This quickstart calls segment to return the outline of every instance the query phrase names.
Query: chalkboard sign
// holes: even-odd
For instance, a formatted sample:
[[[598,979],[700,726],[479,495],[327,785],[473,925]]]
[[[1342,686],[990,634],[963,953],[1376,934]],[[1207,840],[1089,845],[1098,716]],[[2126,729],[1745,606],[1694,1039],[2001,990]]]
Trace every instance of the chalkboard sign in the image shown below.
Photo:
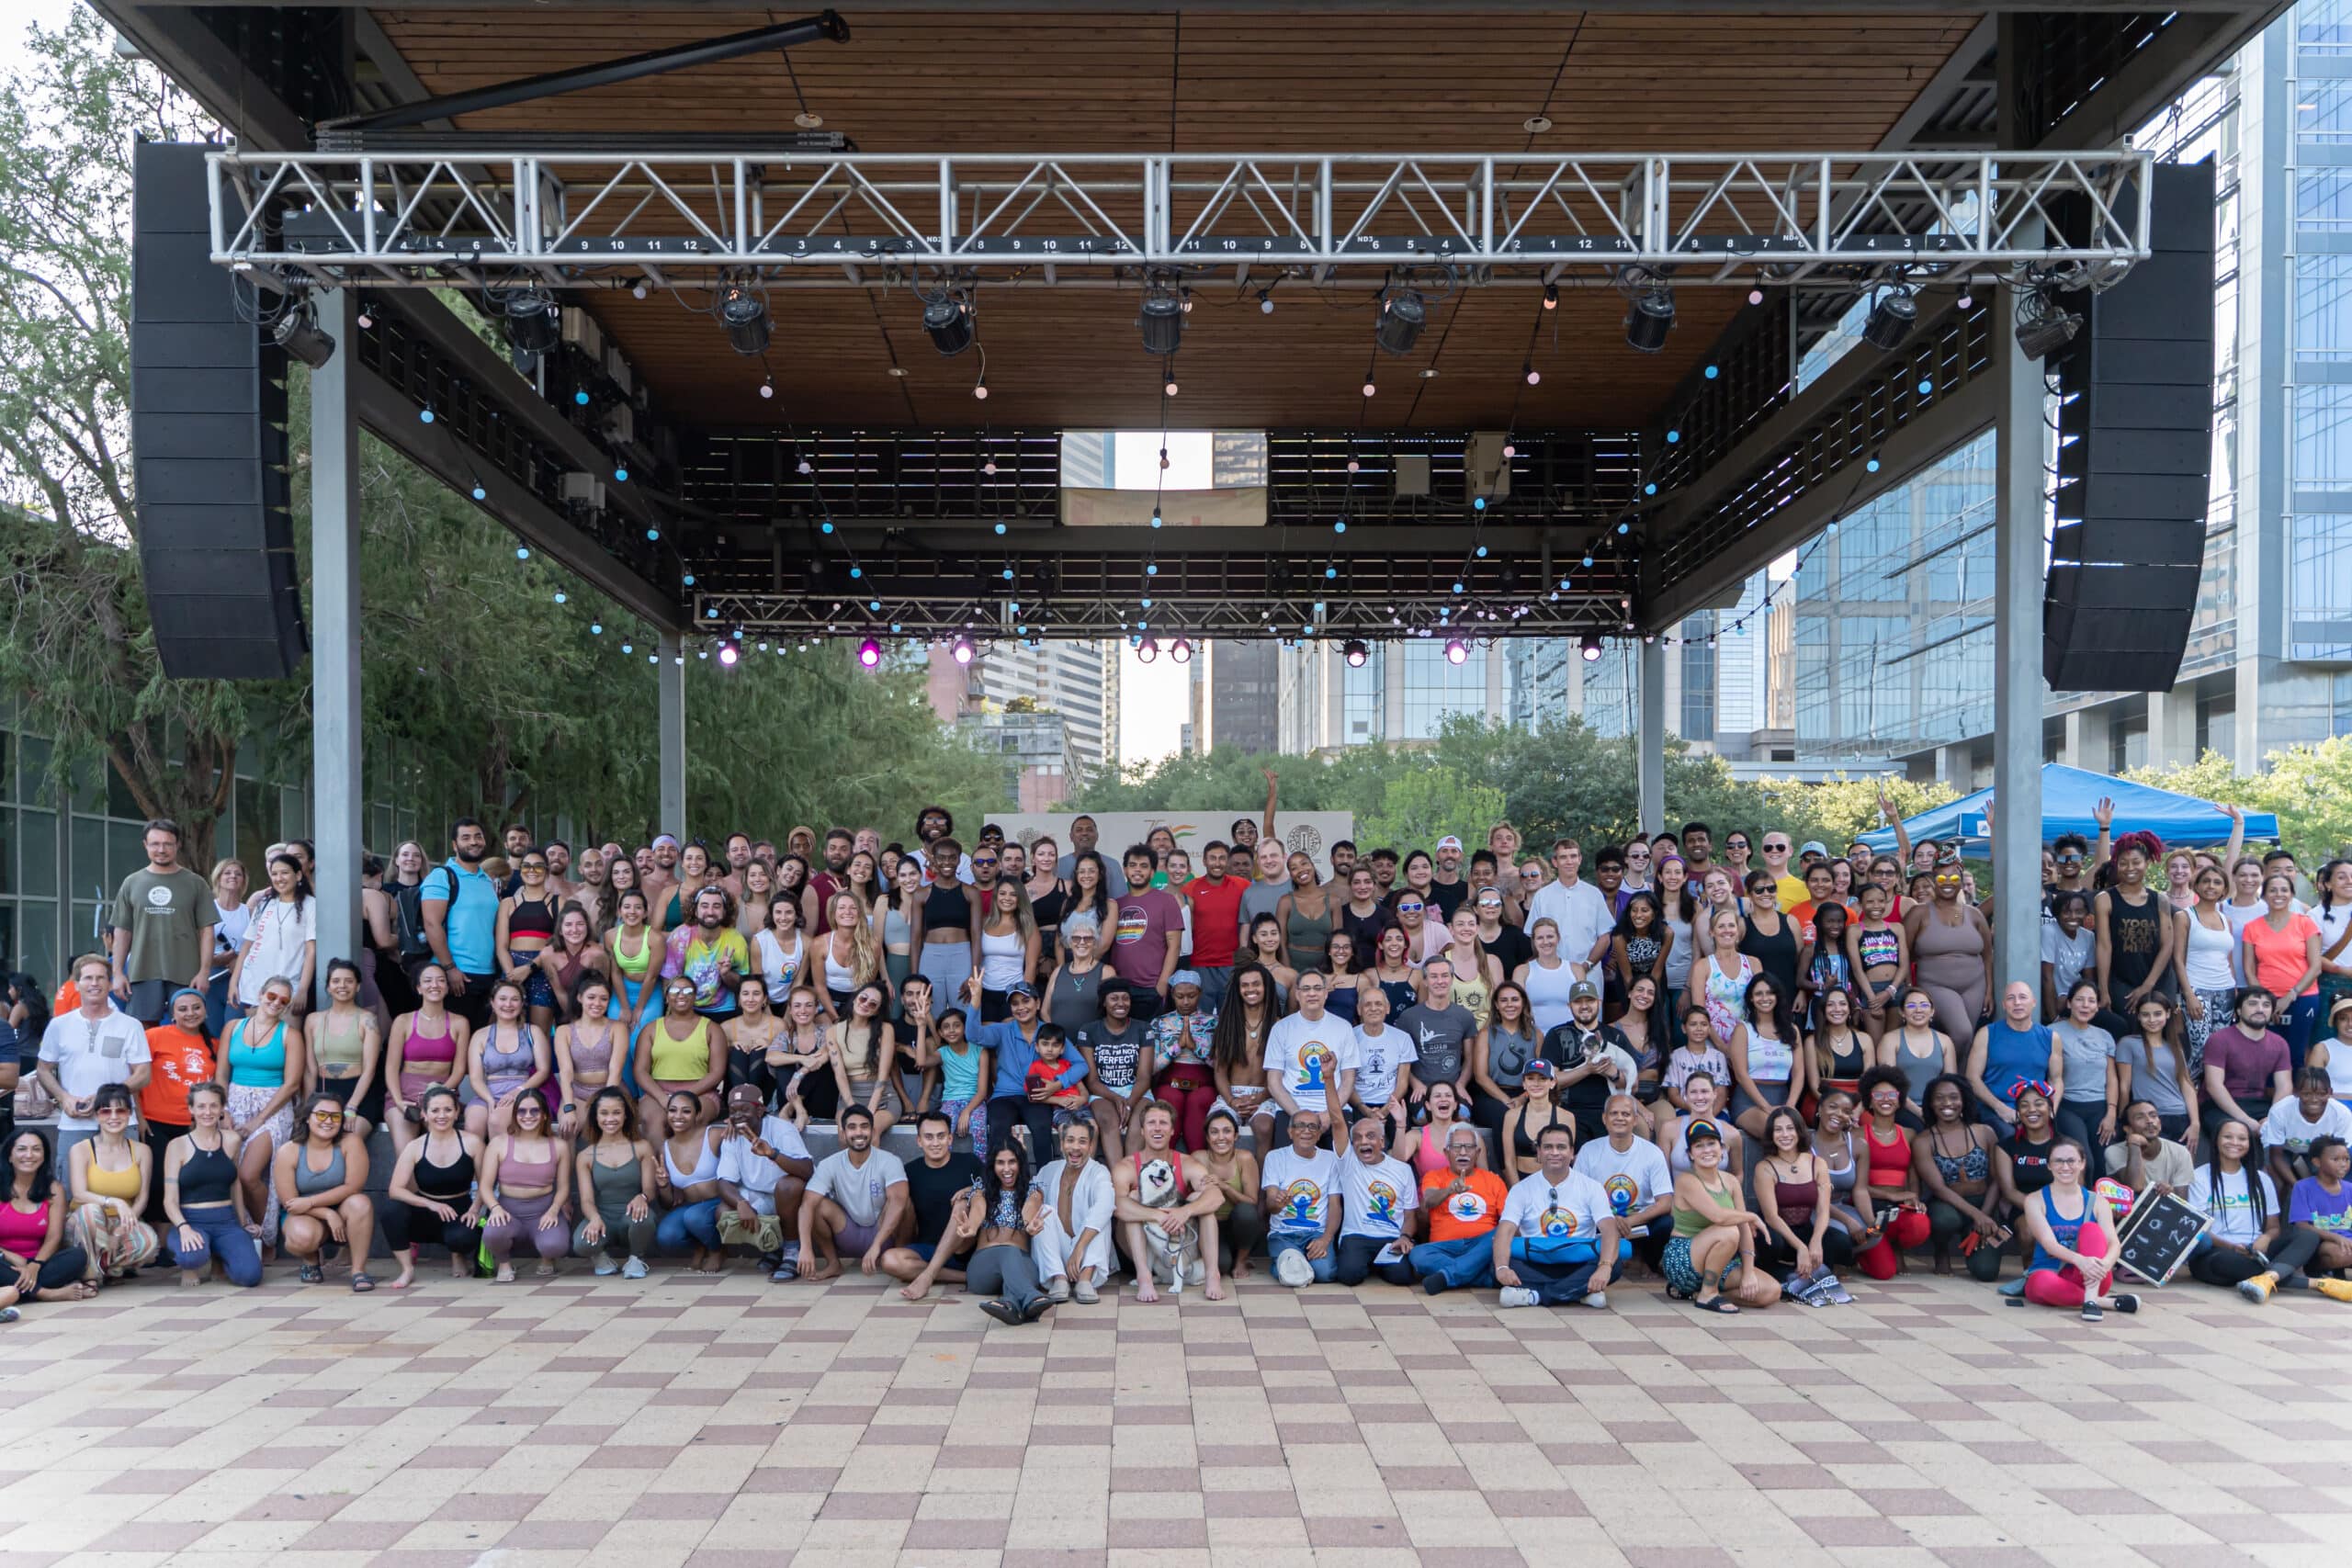
[[[2211,1217],[2195,1210],[2176,1195],[2167,1194],[2136,1202],[2120,1226],[2122,1242],[2118,1265],[2153,1285],[2164,1285],[2183,1264],[2211,1224]]]

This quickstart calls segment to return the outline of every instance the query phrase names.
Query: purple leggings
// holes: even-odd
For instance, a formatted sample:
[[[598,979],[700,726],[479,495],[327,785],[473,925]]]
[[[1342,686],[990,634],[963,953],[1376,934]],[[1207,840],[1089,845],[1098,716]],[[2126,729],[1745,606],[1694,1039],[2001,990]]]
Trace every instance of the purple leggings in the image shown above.
[[[550,1193],[525,1198],[502,1195],[499,1201],[508,1216],[504,1222],[487,1224],[482,1236],[492,1258],[501,1264],[508,1261],[519,1244],[535,1248],[542,1259],[551,1262],[568,1255],[572,1242],[569,1227],[560,1224],[542,1228],[539,1223],[552,1206],[554,1195]]]

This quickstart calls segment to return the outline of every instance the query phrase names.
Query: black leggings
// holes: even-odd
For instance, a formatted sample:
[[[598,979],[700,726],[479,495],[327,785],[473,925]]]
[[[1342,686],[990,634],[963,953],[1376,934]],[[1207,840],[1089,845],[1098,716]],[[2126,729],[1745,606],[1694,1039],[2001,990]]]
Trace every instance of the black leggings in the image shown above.
[[[1237,1203],[1230,1212],[1217,1221],[1217,1249],[1221,1272],[1230,1272],[1238,1258],[1254,1256],[1264,1237],[1265,1228],[1260,1211],[1255,1203]]]
[[[1361,1235],[1341,1235],[1336,1245],[1333,1280],[1343,1285],[1361,1285],[1366,1278],[1374,1275],[1394,1285],[1411,1285],[1419,1277],[1402,1256],[1388,1263],[1375,1263],[1376,1255],[1391,1244],[1387,1239]]]
[[[1768,1231],[1758,1241],[1757,1256],[1759,1266],[1774,1273],[1783,1275],[1793,1273],[1796,1264],[1794,1251],[1778,1235]],[[1821,1242],[1821,1250],[1825,1265],[1833,1269],[1841,1269],[1852,1265],[1857,1256],[1850,1238],[1843,1225],[1833,1221],[1826,1229]]]
[[[1929,1223],[1931,1242],[1941,1250],[1956,1247],[1966,1236],[1974,1234],[1973,1223],[1957,1207],[1932,1198],[1926,1204]],[[1986,1284],[1999,1279],[2005,1248],[1988,1237],[1980,1241],[1962,1261],[1971,1277]],[[1995,1201],[1989,1190],[1979,1207]]]
[[[2191,1277],[2201,1282],[2228,1289],[2261,1274],[2271,1273],[2283,1279],[2303,1269],[2317,1253],[2323,1239],[2322,1233],[2306,1224],[2290,1225],[2267,1257],[2257,1252],[2229,1249],[2217,1246],[2202,1247],[2188,1259],[2188,1269]]]
[[[419,1243],[440,1243],[455,1256],[470,1258],[476,1255],[481,1239],[480,1227],[461,1221],[445,1222],[430,1210],[420,1208],[397,1200],[387,1200],[376,1211],[386,1246],[395,1255],[412,1250]],[[455,1200],[449,1205],[462,1213],[469,1200]]]
[[[63,1246],[49,1258],[41,1262],[39,1269],[37,1289],[42,1291],[62,1289],[83,1279],[88,1266],[87,1257],[80,1247]],[[8,1275],[9,1283],[14,1281],[15,1269],[10,1268]]]

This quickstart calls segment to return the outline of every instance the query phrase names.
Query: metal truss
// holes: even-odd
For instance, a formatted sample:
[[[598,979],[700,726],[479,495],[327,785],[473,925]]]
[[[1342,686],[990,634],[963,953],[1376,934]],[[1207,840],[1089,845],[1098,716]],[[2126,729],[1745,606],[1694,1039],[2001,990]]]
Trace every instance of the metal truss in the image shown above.
[[[2149,152],[1868,152],[1540,154],[861,154],[749,148],[731,153],[554,152],[462,139],[442,152],[220,152],[208,159],[214,261],[313,279],[421,287],[535,276],[554,286],[616,287],[645,279],[697,282],[749,268],[775,282],[852,287],[923,268],[979,281],[1009,276],[1079,285],[1139,270],[1295,269],[1334,282],[1371,280],[1400,268],[1450,267],[1484,281],[1670,276],[1679,283],[1789,284],[1820,273],[1994,281],[2030,266],[2078,268],[2101,284],[2148,255],[2147,204],[2125,199],[2153,161]]]
[[[832,637],[1054,640],[1091,640],[1150,635],[1165,642],[1173,637],[1361,637],[1370,642],[1430,637],[1481,639],[1626,634],[1626,625],[1605,603],[1587,597],[1468,610],[1460,615],[1374,614],[1368,609],[1297,597],[1269,601],[1198,600],[1156,605],[1152,610],[1079,599],[1035,615],[1008,608],[1012,602],[978,597],[927,600],[883,599],[879,612],[867,609],[870,601],[712,595],[696,602],[695,629],[705,636],[746,640]]]

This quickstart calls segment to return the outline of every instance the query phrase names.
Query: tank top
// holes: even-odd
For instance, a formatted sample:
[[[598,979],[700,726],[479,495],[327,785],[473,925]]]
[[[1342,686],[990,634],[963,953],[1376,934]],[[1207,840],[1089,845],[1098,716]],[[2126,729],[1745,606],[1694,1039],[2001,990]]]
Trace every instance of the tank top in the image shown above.
[[[2327,1046],[2327,1059],[2324,1066],[2331,1079],[2332,1092],[2335,1099],[2352,1105],[2352,1047],[2336,1039],[2329,1038],[2324,1042]]]
[[[662,1145],[663,1161],[672,1187],[680,1189],[715,1179],[718,1169],[718,1156],[711,1149],[707,1130],[698,1135],[699,1141],[696,1163],[691,1172],[680,1172],[672,1155],[670,1139],[664,1138]]]
[[[322,1076],[342,1077],[356,1073],[361,1068],[364,1052],[362,1015],[356,1011],[341,1021],[331,1009],[324,1016],[321,1036],[315,1054]]]
[[[622,1212],[631,1201],[642,1195],[641,1174],[635,1156],[619,1165],[607,1167],[592,1154],[589,1162],[594,1204],[599,1214]]]
[[[842,996],[854,991],[858,982],[854,964],[842,964],[835,960],[832,941],[829,936],[820,948],[825,983],[829,991]]]
[[[309,1164],[311,1147],[306,1142],[294,1146],[293,1175],[298,1196],[309,1197],[331,1190],[344,1184],[346,1179],[345,1159],[339,1143],[334,1146],[325,1168],[313,1170]]]
[[[960,1051],[941,1046],[938,1053],[942,1074],[942,1097],[944,1100],[962,1102],[980,1098],[979,1069],[982,1053],[981,1047],[967,1041]]]
[[[1924,1055],[1915,1054],[1907,1025],[1895,1031],[1895,1067],[1904,1074],[1906,1085],[1906,1097],[1911,1102],[1924,1107],[1924,1097],[1928,1084],[1943,1072],[1943,1055],[1930,1029],[1925,1043],[1928,1048]]]
[[[275,1089],[283,1086],[286,1062],[286,1022],[282,1019],[264,1043],[257,1047],[248,1044],[246,1034],[250,1018],[235,1021],[225,1045],[231,1070],[231,1084],[237,1087]]]
[[[1854,1188],[1858,1173],[1852,1145],[1852,1133],[1850,1129],[1833,1145],[1826,1143],[1816,1135],[1814,1153],[1830,1171],[1833,1198],[1841,1198],[1850,1194]],[[1834,1156],[1826,1151],[1833,1147],[1838,1151]]]
[[[1688,1240],[1700,1235],[1715,1223],[1717,1217],[1702,1211],[1686,1208],[1677,1202],[1673,1210],[1673,1235]],[[1725,1172],[1725,1184],[1721,1190],[1702,1188],[1715,1206],[1727,1213],[1737,1207],[1738,1184]]]
[[[1831,1084],[1850,1089],[1857,1085],[1868,1064],[1867,1042],[1863,1036],[1849,1026],[1845,1049],[1840,1050],[1834,1041],[1829,1041],[1829,1058],[1826,1077]],[[1816,1058],[1821,1043],[1827,1039],[1826,1032],[1816,1039]]]
[[[1733,1032],[1744,1021],[1744,1004],[1747,988],[1759,971],[1754,961],[1745,952],[1735,953],[1738,966],[1727,973],[1721,967],[1724,955],[1719,949],[1709,963],[1704,982],[1704,1001],[1716,1039],[1728,1042]]]
[[[2224,990],[2236,987],[2234,960],[2236,955],[2235,934],[2225,916],[2217,916],[2221,922],[2218,929],[2206,927],[2192,909],[2188,918],[2185,964],[2189,987],[2201,991]]]
[[[222,1148],[207,1149],[195,1145],[191,1138],[190,1152],[181,1165],[177,1181],[183,1209],[232,1202],[238,1168]]]
[[[1818,1196],[1818,1184],[1811,1171],[1803,1178],[1792,1179],[1786,1176],[1775,1160],[1770,1169],[1776,1204],[1781,1219],[1793,1229],[1811,1224]]]
[[[1875,971],[1896,964],[1900,959],[1901,935],[1896,929],[1890,925],[1880,929],[1859,928],[1856,932],[1856,943],[1865,972]]]
[[[808,942],[804,933],[797,930],[793,934],[793,947],[788,953],[773,930],[763,930],[752,938],[753,958],[759,968],[771,1005],[779,1009],[787,998],[805,966]]]
[[[2013,1102],[2021,1084],[2041,1078],[2047,1070],[2052,1039],[2048,1026],[2037,1024],[2021,1030],[1996,1017],[1986,1025],[1986,1055],[1983,1077],[1985,1087],[1998,1097]]]
[[[465,1150],[462,1138],[453,1133],[458,1147],[456,1158],[447,1165],[435,1164],[432,1158],[432,1135],[428,1134],[413,1174],[413,1188],[421,1195],[462,1208],[469,1201],[477,1172],[474,1157]]]
[[[695,1083],[709,1074],[711,1065],[708,1020],[697,1017],[684,1039],[673,1037],[669,1019],[657,1021],[648,1038],[650,1075],[659,1083]]]
[[[1570,1019],[1569,998],[1575,981],[1572,970],[1565,959],[1548,971],[1539,961],[1530,960],[1523,987],[1528,994],[1532,1024],[1539,1037]]]
[[[2045,1188],[2037,1195],[2043,1216],[2053,1237],[2060,1246],[2071,1250],[2079,1249],[2081,1232],[2090,1214],[2089,1193],[2078,1189],[2075,1199],[2079,1206],[2074,1216],[2068,1217],[2058,1208],[2054,1189]],[[2029,1271],[2059,1269],[2066,1266],[2050,1253],[2038,1238]]]
[[[1693,922],[1679,918],[1669,909],[1664,917],[1666,925],[1672,934],[1672,942],[1668,950],[1666,964],[1666,984],[1669,989],[1679,991],[1686,987],[1695,954]]]
[[[542,1187],[552,1188],[555,1183],[560,1155],[551,1139],[546,1157],[538,1160],[524,1160],[515,1155],[514,1135],[510,1134],[505,1138],[500,1164],[499,1186],[503,1189],[510,1185],[518,1188]]]
[[[0,1196],[0,1247],[23,1258],[32,1258],[46,1242],[51,1208],[64,1201],[64,1192],[53,1187],[50,1200],[28,1212],[18,1209],[12,1196]]]
[[[1789,1080],[1793,1071],[1793,1050],[1787,1042],[1757,1033],[1751,1029],[1748,1040],[1747,1055],[1750,1078],[1760,1088],[1770,1085],[1785,1085]]]
[[[1102,1018],[1098,991],[1105,966],[1098,963],[1094,967],[1081,972],[1065,964],[1056,977],[1046,1004],[1048,1020],[1070,1034]]]
[[[424,1021],[421,1011],[411,1015],[411,1030],[403,1047],[403,1062],[412,1067],[417,1064],[449,1064],[456,1060],[455,1036],[446,1010],[440,1021],[441,1032],[435,1036],[424,1033]]]
[[[537,1069],[532,1034],[528,1025],[514,1026],[517,1043],[513,1050],[501,1049],[502,1033],[506,1026],[493,1023],[488,1026],[482,1045],[481,1066],[484,1078],[496,1089],[503,1080],[512,1086],[528,1077]]]
[[[1760,934],[1750,925],[1742,936],[1738,950],[1744,955],[1754,959],[1759,971],[1772,977],[1785,996],[1793,996],[1796,978],[1796,966],[1799,946],[1794,922],[1782,911],[1778,932],[1770,937]]]
[[[508,932],[510,941],[526,937],[553,938],[555,931],[556,912],[554,897],[550,894],[537,899],[527,899],[518,893],[509,915]]]
[[[2054,1128],[2048,1136],[2038,1142],[2030,1142],[2024,1137],[2021,1130],[2007,1141],[2007,1149],[2012,1160],[2014,1184],[2021,1192],[2030,1194],[2046,1189],[2052,1180],[2048,1156],[2058,1142]]]
[[[983,930],[980,939],[981,984],[985,990],[1006,991],[1021,978],[1026,942],[1018,928],[1009,933],[998,935]],[[828,955],[828,978],[831,983],[832,964]]]
[[[1984,1181],[1989,1178],[1990,1165],[1987,1151],[1974,1141],[1972,1131],[1965,1153],[1955,1156],[1945,1153],[1943,1139],[1932,1133],[1928,1134],[1930,1155],[1940,1177],[1947,1184],[1962,1183],[1973,1184]]]
[[[922,910],[927,942],[932,932],[947,930],[960,930],[969,925],[971,915],[970,902],[961,884],[952,882],[945,884],[934,884],[925,896]]]
[[[1509,1089],[1521,1082],[1527,1064],[1538,1052],[1540,1043],[1531,1036],[1504,1029],[1498,1025],[1490,1027],[1488,1045],[1488,1075],[1498,1086]]]
[[[1300,912],[1295,901],[1285,922],[1284,934],[1292,963],[1300,969],[1319,966],[1328,953],[1329,939],[1333,927],[1332,914],[1328,899],[1321,916],[1309,917]]]
[[[1908,1134],[1899,1124],[1894,1131],[1891,1140],[1882,1144],[1872,1127],[1864,1125],[1864,1141],[1868,1160],[1869,1184],[1873,1190],[1908,1188],[1912,1183],[1911,1143]]]
[[[85,1171],[85,1186],[94,1196],[130,1201],[138,1197],[141,1182],[134,1154],[133,1163],[120,1169],[112,1169],[102,1167],[97,1162],[96,1145],[93,1142],[91,1157]]]
[[[1361,997],[1352,983],[1333,985],[1327,995],[1326,1010],[1330,1015],[1352,1025],[1358,1021],[1358,1006]]]
[[[1416,1173],[1425,1176],[1446,1168],[1450,1160],[1445,1145],[1453,1126],[1464,1124],[1457,1122],[1443,1128],[1444,1136],[1438,1136],[1439,1127],[1433,1122],[1424,1127],[1412,1161]]]
[[[1451,993],[1453,1001],[1469,1010],[1477,1025],[1484,1026],[1488,1020],[1491,998],[1489,983],[1484,976],[1472,979],[1455,978]]]
[[[2119,888],[2109,890],[2110,949],[2109,979],[2114,993],[2119,997],[2138,988],[2152,972],[2161,940],[2159,922],[2170,913],[2158,897],[2143,889],[2143,899],[2137,907],[2126,902]]]
[[[882,935],[885,947],[891,952],[905,953],[911,943],[911,924],[894,903],[885,907]]]
[[[1573,1131],[1576,1117],[1566,1107],[1555,1101],[1547,1106],[1548,1117],[1538,1122],[1533,1118],[1534,1107],[1531,1104],[1525,1108],[1513,1133],[1513,1153],[1521,1158],[1534,1158],[1537,1154],[1537,1138],[1552,1126],[1566,1126]]]
[[[1391,1019],[1397,1017],[1419,1000],[1410,979],[1390,980],[1375,978],[1375,983],[1388,1000]]]

